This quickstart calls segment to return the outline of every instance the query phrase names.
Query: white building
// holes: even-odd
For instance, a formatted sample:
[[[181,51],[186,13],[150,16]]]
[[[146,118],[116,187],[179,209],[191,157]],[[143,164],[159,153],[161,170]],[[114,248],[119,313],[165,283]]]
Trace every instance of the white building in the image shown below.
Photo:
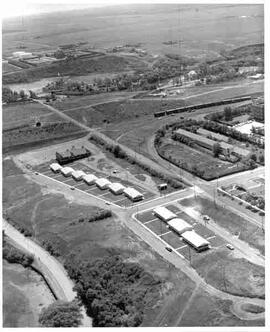
[[[99,188],[103,190],[108,188],[108,187],[111,183],[110,181],[105,178],[100,178],[96,180],[95,183],[97,186]]]
[[[200,236],[194,231],[187,231],[181,234],[181,235],[184,240],[191,245],[198,251],[200,251],[208,249],[210,244],[209,242]]]
[[[31,52],[17,51],[18,52],[13,52],[13,57],[19,58],[21,59],[25,59],[33,57],[33,54]]]
[[[82,180],[84,175],[85,175],[85,172],[84,172],[80,170],[76,171],[77,170],[73,171],[72,176],[76,181],[78,181]]]
[[[111,183],[108,187],[111,192],[116,195],[121,194],[122,194],[125,188],[121,183]]]
[[[192,231],[193,228],[192,225],[191,225],[182,219],[180,218],[175,218],[168,221],[168,224],[170,227],[171,228],[180,235],[185,232],[188,231]]]
[[[168,209],[164,207],[158,207],[153,210],[153,213],[162,220],[164,221],[168,221],[177,217],[177,215],[172,212]]]
[[[95,182],[98,178],[93,174],[86,174],[83,176],[83,180],[89,185],[91,185],[95,183]]]
[[[71,176],[74,171],[71,167],[64,167],[60,170],[62,174],[66,177],[67,177]]]
[[[61,171],[62,167],[63,166],[61,166],[57,163],[53,163],[50,165],[50,169],[54,172],[56,173]]]
[[[123,191],[125,195],[126,196],[131,200],[134,202],[139,201],[144,199],[144,198],[143,194],[142,194],[133,188],[129,187],[128,187],[123,190]]]

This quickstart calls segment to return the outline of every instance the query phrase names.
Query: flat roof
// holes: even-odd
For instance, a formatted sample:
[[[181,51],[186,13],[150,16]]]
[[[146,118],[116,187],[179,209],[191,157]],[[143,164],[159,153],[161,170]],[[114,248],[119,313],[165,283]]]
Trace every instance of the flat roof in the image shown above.
[[[95,182],[96,184],[100,186],[109,185],[111,184],[111,182],[105,178],[98,178]]]
[[[221,141],[228,142],[229,137],[226,136],[221,134],[210,131],[203,128],[200,128],[196,131],[199,133],[204,135],[211,136]]]
[[[198,248],[209,245],[210,243],[202,237],[199,235],[193,230],[191,231],[187,231],[181,234],[181,235],[186,241],[190,243],[196,248]]]
[[[109,185],[109,189],[113,190],[114,191],[123,190],[126,188],[120,183],[112,183]]]
[[[92,180],[97,180],[98,178],[93,174],[85,174],[84,176],[83,174],[83,179],[87,182],[94,181]]]
[[[70,167],[63,167],[61,170],[61,172],[66,172],[64,173],[71,172],[71,173],[75,171]]]
[[[62,168],[62,166],[57,163],[52,163],[50,166],[51,168],[56,169],[57,169],[57,170]]]
[[[182,219],[180,218],[174,218],[168,221],[168,225],[172,227],[174,229],[180,233],[184,231],[192,230],[193,226],[188,223]]]
[[[131,187],[128,187],[124,189],[124,193],[133,198],[140,197],[144,195],[142,194],[138,191],[135,189]]]
[[[165,220],[169,220],[177,217],[177,215],[172,212],[168,209],[162,206],[160,207],[156,207],[158,208],[153,209],[153,212],[159,216],[163,219]]]

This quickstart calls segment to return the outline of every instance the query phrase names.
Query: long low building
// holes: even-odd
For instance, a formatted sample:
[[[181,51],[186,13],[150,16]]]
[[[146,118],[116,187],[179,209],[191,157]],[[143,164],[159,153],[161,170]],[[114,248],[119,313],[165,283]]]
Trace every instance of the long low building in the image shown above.
[[[192,231],[193,228],[192,225],[191,225],[182,219],[180,218],[175,218],[168,221],[168,226],[180,235],[185,232],[188,231]]]
[[[138,191],[133,188],[129,187],[128,187],[124,189],[123,192],[128,198],[134,202],[136,202],[144,199],[143,193],[142,195],[139,191]]]
[[[202,146],[208,149],[212,149],[213,147],[217,142],[211,139],[208,138],[186,130],[179,128],[181,129],[176,130],[176,133],[191,139],[195,141],[197,144]],[[218,142],[219,143],[222,149],[222,153],[223,153],[227,154],[232,152],[236,153],[241,156],[246,157],[250,154],[250,151],[246,149],[232,145],[222,141]]]
[[[78,181],[82,180],[84,175],[85,175],[85,172],[84,172],[80,170],[76,170],[78,171],[74,171],[72,174],[72,177],[77,181]]]
[[[95,181],[95,185],[96,184],[98,188],[103,190],[108,188],[111,183],[110,181],[105,178],[99,178]]]
[[[168,209],[164,207],[158,207],[153,210],[153,213],[162,220],[167,222],[168,221],[177,217],[177,215],[172,212]]]
[[[210,244],[209,242],[199,235],[193,230],[191,231],[187,231],[181,234],[182,238],[188,243],[194,247],[197,251],[202,251],[208,249]]]
[[[116,195],[122,194],[125,188],[121,183],[111,183],[108,187],[111,192]]]
[[[84,146],[78,148],[78,147],[73,146],[72,148],[61,152],[56,152],[56,160],[57,160],[59,164],[64,164],[87,157],[91,155],[91,153],[87,148],[83,147]]]
[[[57,163],[53,163],[50,165],[50,169],[54,172],[57,173],[61,171],[62,167],[62,166]]]
[[[85,174],[83,177],[84,182],[88,184],[89,185],[91,185],[95,183],[95,182],[98,178],[93,174]]]
[[[74,171],[71,167],[64,167],[61,169],[61,173],[65,176],[67,177],[71,176]]]

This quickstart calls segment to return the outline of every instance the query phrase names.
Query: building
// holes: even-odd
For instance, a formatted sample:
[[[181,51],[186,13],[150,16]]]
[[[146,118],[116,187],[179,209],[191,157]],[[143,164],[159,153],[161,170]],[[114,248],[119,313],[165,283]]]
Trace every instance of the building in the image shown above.
[[[116,195],[121,194],[122,194],[125,188],[122,184],[118,183],[111,183],[108,187],[111,192]]]
[[[210,244],[209,242],[199,235],[193,230],[191,231],[187,231],[181,234],[182,238],[188,243],[192,246],[198,251],[202,251],[208,249]]]
[[[203,136],[211,139],[212,138],[217,139],[215,140],[221,141],[228,142],[229,138],[229,137],[226,136],[218,133],[212,132],[203,128],[199,128],[196,132]]]
[[[17,51],[18,52],[13,52],[12,54],[14,58],[25,59],[31,58],[34,57],[32,53],[31,52]]]
[[[164,207],[158,207],[153,210],[154,215],[155,215],[162,220],[167,222],[168,221],[177,217],[177,215],[172,212],[168,209]]]
[[[74,145],[72,148],[62,152],[56,152],[56,159],[60,165],[65,164],[75,161],[76,160],[77,160],[85,158],[91,155],[91,153],[89,150],[82,146],[81,148],[76,148]]]
[[[61,171],[62,167],[63,166],[61,166],[57,163],[53,163],[50,165],[50,169],[54,172],[57,173]]]
[[[90,185],[94,184],[97,179],[98,179],[95,175],[91,174],[85,174],[83,177],[84,182],[88,184],[89,185]]]
[[[262,69],[258,66],[242,66],[244,67],[239,67],[238,70],[239,73],[242,74],[255,73],[260,70]]]
[[[217,142],[213,140],[198,134],[181,129],[176,130],[176,134],[177,133],[188,138],[189,138],[194,141],[199,145],[211,150],[213,149],[214,144],[218,143]],[[228,155],[229,154],[233,152],[243,157],[247,157],[250,153],[250,151],[246,149],[235,146],[222,141],[218,142],[222,150],[222,154]]]
[[[77,181],[78,181],[82,180],[84,175],[85,175],[85,172],[84,172],[80,170],[76,171],[75,169],[72,174],[72,177]]]
[[[191,225],[182,219],[180,218],[175,218],[168,221],[168,223],[169,227],[174,230],[174,231],[180,235],[185,232],[188,231],[192,231],[193,228],[192,225]]]
[[[128,198],[134,202],[136,202],[144,199],[144,198],[143,194],[142,194],[133,188],[129,187],[128,187],[124,189],[123,192]]]
[[[105,178],[100,178],[96,180],[95,183],[98,188],[103,190],[108,188],[108,187],[111,183],[110,181]]]
[[[71,176],[74,171],[71,167],[64,167],[60,170],[62,174],[66,177],[67,177]]]

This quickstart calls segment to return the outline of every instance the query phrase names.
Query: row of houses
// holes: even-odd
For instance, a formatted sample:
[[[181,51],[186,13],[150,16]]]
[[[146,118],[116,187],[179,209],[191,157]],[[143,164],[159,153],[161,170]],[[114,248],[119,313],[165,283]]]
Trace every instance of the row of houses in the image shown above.
[[[212,149],[213,147],[217,142],[204,136],[182,129],[180,129],[176,130],[176,134],[177,133],[193,140],[199,145],[208,149]],[[239,146],[234,146],[223,141],[219,141],[220,146],[222,150],[222,153],[226,155],[231,154],[232,152],[237,154],[242,157],[247,157],[250,153],[250,151],[246,149],[238,147]]]
[[[69,166],[63,167],[57,163],[50,164],[50,169],[55,173],[60,173],[66,177],[72,177],[74,180],[79,181],[83,180],[87,185],[96,185],[99,189],[104,190],[109,189],[113,194],[118,195],[123,194],[127,197],[134,202],[136,202],[144,199],[143,194],[131,187],[126,187],[121,184],[117,182],[113,183],[106,178],[99,178],[92,174],[87,174],[80,170],[75,170]]]
[[[177,215],[168,209],[164,207],[158,207],[153,210],[154,215],[155,215],[160,219],[168,224],[168,226],[182,237],[184,241],[185,241],[193,247],[198,251],[202,251],[208,249],[210,244],[209,242],[199,235],[193,230],[193,226],[188,223],[182,219],[177,217]]]

